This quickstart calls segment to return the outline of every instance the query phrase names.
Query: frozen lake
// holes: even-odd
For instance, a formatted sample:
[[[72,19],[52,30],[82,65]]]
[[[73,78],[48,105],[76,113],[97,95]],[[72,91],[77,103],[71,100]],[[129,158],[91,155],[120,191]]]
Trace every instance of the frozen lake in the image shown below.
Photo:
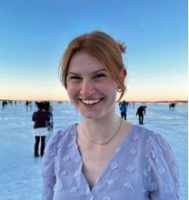
[[[5,200],[41,200],[41,158],[33,158],[33,146],[34,142],[33,133],[33,123],[31,120],[32,113],[37,110],[33,103],[31,110],[30,108],[26,109],[24,102],[15,104],[9,105],[4,109],[0,108],[0,184],[0,199]],[[188,200],[188,191],[187,193],[188,185],[188,162],[187,158],[188,146],[188,129],[187,125],[188,119],[188,104],[177,104],[174,111],[169,110],[168,104],[147,104],[147,112],[144,121],[144,126],[153,130],[163,135],[167,140],[171,146],[179,166],[181,187],[181,200]],[[81,117],[77,111],[73,107],[70,103],[61,103],[53,102],[54,125],[55,123],[54,131],[67,127],[69,124],[80,121]],[[130,105],[128,109],[128,113],[127,117],[129,121],[135,124],[138,124],[138,120],[135,115],[138,104]],[[116,111],[119,113],[118,106]]]

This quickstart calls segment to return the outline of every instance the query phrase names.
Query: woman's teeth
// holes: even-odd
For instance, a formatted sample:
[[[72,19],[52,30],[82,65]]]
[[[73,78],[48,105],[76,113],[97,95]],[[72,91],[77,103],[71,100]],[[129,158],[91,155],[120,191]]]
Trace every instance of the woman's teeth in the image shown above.
[[[91,100],[93,99],[86,100],[82,99],[81,101],[85,104],[90,105],[95,104],[101,101],[101,99],[97,99]]]

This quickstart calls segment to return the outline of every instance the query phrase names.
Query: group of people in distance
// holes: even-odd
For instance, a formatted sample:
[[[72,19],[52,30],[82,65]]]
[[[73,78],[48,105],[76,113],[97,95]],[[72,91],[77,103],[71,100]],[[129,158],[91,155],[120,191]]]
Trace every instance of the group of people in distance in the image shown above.
[[[147,106],[146,105],[142,105],[138,107],[136,114],[137,117],[138,115],[139,124],[142,125],[144,124],[144,114],[145,116]],[[129,103],[124,100],[120,102],[119,101],[119,106],[121,115],[121,119],[122,118],[125,120],[127,120],[127,111],[128,105]]]

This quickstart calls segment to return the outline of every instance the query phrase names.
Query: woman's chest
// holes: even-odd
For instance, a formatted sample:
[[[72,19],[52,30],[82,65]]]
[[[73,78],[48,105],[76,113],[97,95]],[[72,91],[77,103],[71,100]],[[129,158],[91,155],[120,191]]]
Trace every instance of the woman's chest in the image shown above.
[[[67,199],[80,199],[85,200],[89,199],[102,200],[112,200],[117,199],[121,200],[126,198],[131,199],[138,199],[142,200],[147,199],[148,189],[148,175],[147,170],[148,168],[144,153],[140,150],[136,144],[136,138],[134,139],[135,145],[127,142],[122,147],[117,149],[113,154],[110,150],[103,151],[94,151],[92,148],[87,151],[81,152],[83,150],[72,144],[66,144],[66,148],[60,148],[56,160],[55,172],[56,176],[56,184],[54,189],[57,196]],[[92,187],[89,187],[91,183]]]
[[[117,188],[117,191],[121,191],[125,194],[130,194],[138,192],[142,195],[141,192],[145,193],[146,189],[147,179],[148,178],[146,172],[147,166],[143,158],[141,159],[139,152],[132,149],[129,152],[122,149],[114,154],[110,152],[103,152],[97,154],[90,150],[87,155],[83,154],[82,157],[77,150],[68,152],[62,156],[62,151],[56,160],[56,169],[55,167],[57,184],[56,185],[55,190],[60,192],[60,191],[68,193],[83,193],[87,194],[93,191],[99,191],[100,194],[105,191],[109,193],[113,196],[115,195],[113,191]]]
[[[82,172],[85,176],[90,186],[94,186],[94,185],[100,177],[108,167],[114,155],[113,151],[108,149],[106,150],[98,151],[90,150],[83,152],[82,156],[83,164],[82,168]],[[88,153],[85,153],[86,152]]]

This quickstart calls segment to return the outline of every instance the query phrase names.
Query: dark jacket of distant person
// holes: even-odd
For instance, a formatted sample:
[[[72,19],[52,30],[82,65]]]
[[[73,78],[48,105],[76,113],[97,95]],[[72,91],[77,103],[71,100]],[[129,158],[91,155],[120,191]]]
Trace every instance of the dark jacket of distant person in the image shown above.
[[[137,110],[136,115],[143,116],[145,114],[146,110],[146,106],[140,106]]]
[[[38,111],[34,112],[32,118],[32,119],[34,122],[34,129],[37,128],[44,128],[48,126],[48,123],[50,119],[48,112],[47,113],[44,107],[44,104],[43,103],[39,103],[37,105],[38,107]]]

